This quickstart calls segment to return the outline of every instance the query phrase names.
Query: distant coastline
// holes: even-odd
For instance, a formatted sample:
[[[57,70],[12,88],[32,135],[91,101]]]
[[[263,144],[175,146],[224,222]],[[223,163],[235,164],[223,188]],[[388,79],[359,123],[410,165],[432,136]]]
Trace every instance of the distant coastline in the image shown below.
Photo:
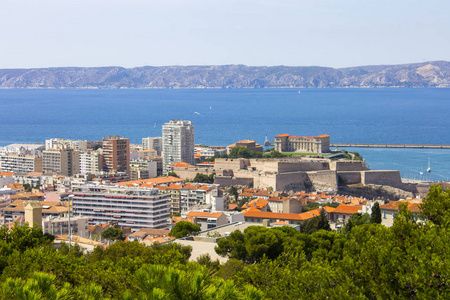
[[[274,66],[262,66],[258,67],[239,65],[205,66],[169,66],[155,67],[149,66],[133,68],[111,67],[71,67],[49,68],[19,69],[0,69],[0,89],[194,89],[291,88],[295,89],[318,88],[450,88],[450,62],[442,61],[429,62],[395,65],[363,66],[346,68]]]

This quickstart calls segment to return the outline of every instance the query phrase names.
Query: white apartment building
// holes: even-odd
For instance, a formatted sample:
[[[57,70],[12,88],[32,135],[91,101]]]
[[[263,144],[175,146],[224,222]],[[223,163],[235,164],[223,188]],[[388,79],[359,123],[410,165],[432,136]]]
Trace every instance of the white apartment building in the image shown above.
[[[159,193],[158,189],[120,187],[111,185],[86,185],[81,187],[79,191],[74,192],[73,197],[73,210],[74,214],[89,218],[89,225],[105,223],[109,221],[118,222],[119,226],[131,227],[133,231],[139,230],[141,228],[167,229],[171,226],[170,217],[170,193]]]
[[[194,148],[195,143],[194,140],[194,127],[190,121],[182,120],[171,120],[170,122],[163,125],[162,128],[162,145],[163,167],[164,173],[168,173],[171,165],[178,162],[184,162],[193,165],[195,164],[194,153],[195,153]]]
[[[43,158],[38,156],[33,155],[11,154],[7,154],[0,157],[0,169],[4,172],[22,173],[37,172],[43,172]]]
[[[99,151],[89,151],[82,153],[80,153],[79,163],[80,167],[79,173],[82,174],[95,174],[103,170],[103,156],[100,148]]]
[[[142,150],[154,150],[156,151],[158,156],[161,156],[162,150],[162,137],[148,137],[142,139]]]

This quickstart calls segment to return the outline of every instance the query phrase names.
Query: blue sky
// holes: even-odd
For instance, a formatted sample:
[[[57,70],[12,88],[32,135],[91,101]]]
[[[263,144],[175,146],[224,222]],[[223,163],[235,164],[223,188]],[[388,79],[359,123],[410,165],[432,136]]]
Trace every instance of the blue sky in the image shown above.
[[[117,66],[132,67],[141,66],[226,64],[312,66],[342,67],[375,64],[391,64],[443,60],[450,60],[450,0],[409,1],[401,0],[313,0],[309,1],[223,0],[164,0],[122,0],[83,0],[0,0],[0,68],[17,68],[75,66]]]

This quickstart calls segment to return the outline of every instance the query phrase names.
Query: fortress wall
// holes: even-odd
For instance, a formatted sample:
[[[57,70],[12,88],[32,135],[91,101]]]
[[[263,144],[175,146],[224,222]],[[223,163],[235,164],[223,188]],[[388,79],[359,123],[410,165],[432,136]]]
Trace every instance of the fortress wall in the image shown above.
[[[313,188],[317,191],[337,191],[338,187],[338,183],[337,174],[335,171],[329,171],[307,172],[307,176],[312,185]]]
[[[362,161],[331,161],[330,164],[330,168],[331,170],[342,171],[363,171],[364,169],[364,165]]]
[[[310,171],[314,171],[329,170],[329,166],[328,162],[318,161],[300,161],[298,162],[279,162],[278,168],[278,172],[280,173],[289,172],[293,172],[304,171],[302,172]]]
[[[228,169],[235,170],[235,171],[243,168],[247,165],[249,164],[249,160],[243,159],[216,159],[214,168],[218,170],[230,170]]]
[[[272,189],[277,190],[277,178],[275,174],[264,174],[258,175],[260,174],[254,174],[253,178],[254,188],[265,189],[269,189],[267,188],[272,187]]]
[[[256,169],[257,170],[263,172],[273,172],[271,173],[280,172],[277,170],[279,170],[278,166],[279,162],[278,160],[262,159],[251,159],[250,162],[250,167],[255,167]]]
[[[236,186],[236,185],[239,186],[239,185],[244,186],[249,186],[249,187],[253,186],[253,178],[241,178],[233,177],[225,176],[227,177],[217,176],[214,181],[215,184],[220,184],[221,187],[225,187],[233,185]]]
[[[337,172],[338,177],[341,177],[343,182],[346,184],[357,184],[361,183],[361,172],[359,171],[350,171],[344,172],[340,171],[342,172]]]
[[[366,171],[361,171],[361,183],[366,184],[364,185],[371,184],[382,185],[386,185],[394,187],[402,187],[402,183],[400,173],[399,171],[391,170],[370,170]]]
[[[274,188],[279,191],[290,190],[295,190],[304,189],[305,185],[304,183],[308,180],[306,173],[302,172],[292,172],[290,173],[276,174],[276,185]]]

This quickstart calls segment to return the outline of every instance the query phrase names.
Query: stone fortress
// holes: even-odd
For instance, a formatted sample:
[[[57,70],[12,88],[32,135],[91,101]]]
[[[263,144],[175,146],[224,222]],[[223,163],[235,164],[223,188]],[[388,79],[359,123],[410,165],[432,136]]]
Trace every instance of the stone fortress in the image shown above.
[[[216,159],[213,168],[189,167],[174,167],[173,171],[182,178],[194,178],[197,173],[202,173],[208,175],[215,173],[215,183],[225,186],[236,185],[245,185],[252,186],[259,189],[272,189],[277,191],[298,190],[310,190],[336,192],[340,183],[349,184],[361,184],[366,185],[370,184],[381,185],[385,185],[401,189],[403,185],[399,171],[389,170],[369,170],[363,161],[332,160],[325,158],[293,157],[289,158],[267,159],[269,158],[249,159],[238,158],[236,159]]]

